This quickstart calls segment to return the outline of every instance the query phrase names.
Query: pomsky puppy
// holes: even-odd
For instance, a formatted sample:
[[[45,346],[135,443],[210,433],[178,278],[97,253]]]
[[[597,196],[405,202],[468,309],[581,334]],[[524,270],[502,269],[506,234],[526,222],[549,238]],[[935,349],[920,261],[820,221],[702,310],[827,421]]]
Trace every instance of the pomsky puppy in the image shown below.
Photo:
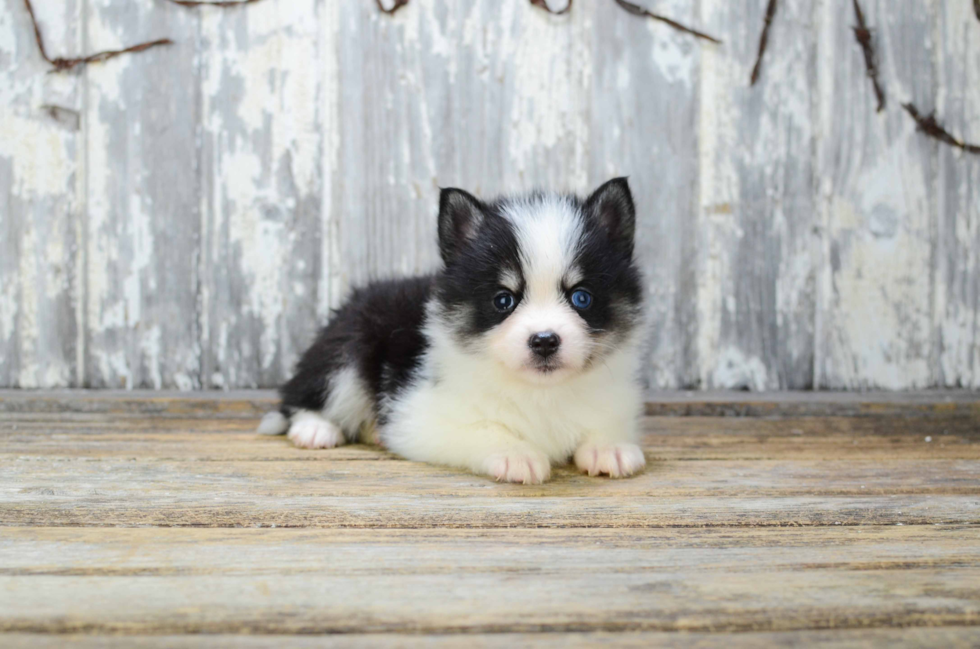
[[[572,459],[588,475],[629,476],[645,466],[644,454],[635,443],[642,400],[637,376],[642,302],[641,276],[633,260],[635,208],[626,178],[607,181],[585,200],[569,195],[534,193],[485,202],[460,189],[441,190],[437,233],[444,266],[436,275],[374,283],[354,292],[300,359],[294,376],[281,389],[281,408],[262,419],[260,434],[287,434],[295,445],[306,448],[331,448],[355,440],[381,444],[408,459],[460,467],[507,482],[540,483],[550,478],[551,465]]]

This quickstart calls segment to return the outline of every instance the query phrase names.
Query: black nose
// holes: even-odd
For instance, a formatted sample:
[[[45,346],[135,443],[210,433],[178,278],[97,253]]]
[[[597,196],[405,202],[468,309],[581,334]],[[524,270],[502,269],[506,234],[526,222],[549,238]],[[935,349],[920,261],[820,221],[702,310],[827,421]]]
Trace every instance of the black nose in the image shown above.
[[[528,344],[532,351],[538,356],[542,358],[546,358],[552,355],[558,350],[561,341],[558,335],[553,332],[542,332],[531,335]]]

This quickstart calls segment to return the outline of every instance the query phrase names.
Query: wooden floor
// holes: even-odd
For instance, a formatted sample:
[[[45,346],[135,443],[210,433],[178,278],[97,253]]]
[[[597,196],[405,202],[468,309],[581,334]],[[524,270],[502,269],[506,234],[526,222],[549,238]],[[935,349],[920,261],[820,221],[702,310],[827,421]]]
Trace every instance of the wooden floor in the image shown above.
[[[0,646],[200,647],[207,646],[554,646],[867,646],[980,647],[980,394],[876,395],[660,395],[649,404],[643,441],[650,465],[643,475],[629,480],[590,479],[563,467],[543,486],[506,485],[461,472],[402,461],[376,449],[358,446],[328,451],[298,451],[284,439],[254,436],[256,419],[272,402],[269,393],[233,393],[219,396],[0,392]]]

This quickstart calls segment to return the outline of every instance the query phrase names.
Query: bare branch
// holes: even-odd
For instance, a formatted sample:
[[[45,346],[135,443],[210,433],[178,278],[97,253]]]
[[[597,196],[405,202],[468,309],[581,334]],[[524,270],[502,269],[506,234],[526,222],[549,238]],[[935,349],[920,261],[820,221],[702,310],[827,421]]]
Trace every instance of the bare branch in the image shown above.
[[[634,15],[642,17],[646,17],[664,23],[677,30],[720,45],[721,41],[707,34],[688,27],[662,15],[656,14],[640,6],[624,0],[614,0],[621,8]]]
[[[768,43],[768,36],[771,24],[775,15],[777,7],[777,0],[769,0],[764,19],[764,25],[759,44],[757,58],[751,74],[750,85],[755,85],[759,77],[761,69],[761,65]]]
[[[390,15],[394,14],[403,7],[408,5],[409,0],[395,0],[391,8],[387,10],[382,3],[382,0],[376,0],[377,8],[382,12]]]
[[[913,104],[907,103],[902,106],[917,123],[919,130],[928,136],[960,149],[969,153],[980,155],[980,145],[966,143],[956,138],[943,128],[936,119],[934,113],[931,113],[927,116],[922,116]]]
[[[552,10],[548,5],[546,0],[530,0],[530,4],[540,8],[554,15],[560,15],[568,13],[572,9],[573,0],[568,0],[566,7],[558,11]],[[980,0],[976,1],[980,2]]]
[[[188,7],[210,6],[222,8],[230,8],[259,2],[262,0],[167,0],[170,2],[181,6]]]
[[[884,93],[879,83],[877,63],[872,41],[872,35],[867,26],[858,0],[853,1],[857,22],[857,26],[853,28],[857,40],[863,52],[868,76],[871,80],[878,103],[876,112],[880,112],[884,109],[886,101]]]
[[[71,70],[77,67],[108,60],[126,54],[141,52],[157,46],[170,45],[174,42],[169,39],[159,39],[154,41],[137,44],[120,50],[109,50],[96,53],[88,56],[75,58],[51,58],[46,49],[34,11],[31,0],[23,0],[31,19],[37,44],[43,59],[54,67],[54,71],[58,72]]]

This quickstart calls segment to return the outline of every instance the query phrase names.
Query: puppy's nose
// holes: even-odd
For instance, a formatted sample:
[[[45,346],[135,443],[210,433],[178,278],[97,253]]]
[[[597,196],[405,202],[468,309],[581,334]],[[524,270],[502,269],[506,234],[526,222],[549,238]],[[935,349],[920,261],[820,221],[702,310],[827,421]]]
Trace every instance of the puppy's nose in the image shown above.
[[[547,331],[534,334],[530,337],[528,344],[534,354],[542,358],[546,358],[554,354],[558,349],[560,345],[560,337],[554,332]]]

